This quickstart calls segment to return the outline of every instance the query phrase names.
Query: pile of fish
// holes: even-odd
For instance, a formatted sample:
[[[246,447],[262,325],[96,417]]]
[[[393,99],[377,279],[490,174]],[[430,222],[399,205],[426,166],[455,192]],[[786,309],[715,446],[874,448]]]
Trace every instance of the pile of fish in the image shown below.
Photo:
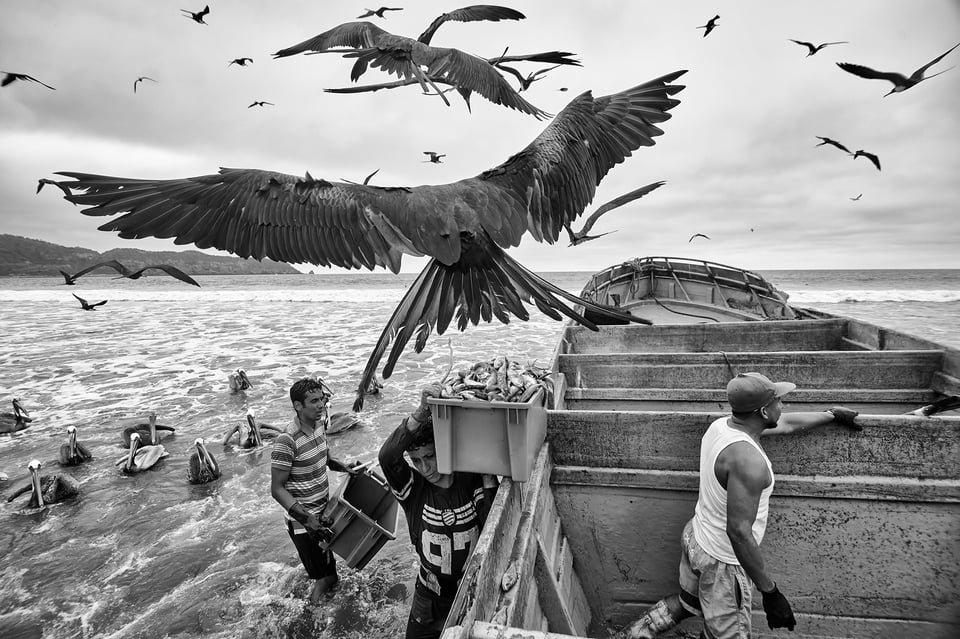
[[[499,355],[492,360],[476,362],[472,367],[458,370],[455,375],[448,373],[443,382],[442,398],[482,401],[528,402],[542,387],[548,405],[551,405],[553,385],[549,370],[532,364],[524,366],[519,362]]]

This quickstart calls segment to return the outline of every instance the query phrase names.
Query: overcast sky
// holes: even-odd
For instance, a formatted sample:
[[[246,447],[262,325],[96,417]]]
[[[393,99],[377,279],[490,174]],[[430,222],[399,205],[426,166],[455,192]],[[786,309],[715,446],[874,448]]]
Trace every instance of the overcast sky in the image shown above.
[[[681,68],[690,70],[680,81],[687,86],[655,147],[642,148],[606,176],[585,216],[602,203],[649,182],[665,180],[666,186],[601,218],[592,232],[616,232],[578,246],[537,244],[529,235],[510,254],[534,271],[595,270],[641,255],[701,257],[749,269],[826,268],[960,268],[960,69],[954,69],[899,94],[883,97],[892,84],[849,75],[834,63],[849,62],[908,75],[960,41],[960,3],[956,0],[823,0],[627,1],[517,0],[506,4],[526,14],[522,21],[445,23],[431,44],[455,47],[483,57],[557,50],[574,52],[584,66],[556,68],[522,94],[535,105],[554,114],[579,92],[607,95]],[[28,74],[57,89],[19,80],[0,89],[0,232],[103,251],[117,246],[169,251],[173,240],[124,240],[95,228],[106,220],[85,216],[51,187],[35,195],[37,179],[64,170],[144,178],[171,178],[215,173],[220,166],[266,169],[355,182],[379,168],[371,183],[382,186],[440,184],[473,176],[506,160],[537,136],[548,123],[472,96],[472,114],[454,93],[449,107],[415,86],[355,95],[325,94],[322,89],[349,86],[352,61],[333,54],[272,59],[271,54],[359,16],[367,5],[357,2],[210,0],[206,26],[187,19],[180,9],[201,10],[205,0],[40,0],[4,4],[0,33],[0,70]],[[416,37],[437,15],[467,4],[421,0],[370,21],[395,34]],[[883,170],[828,146],[816,147],[818,134],[879,155]],[[813,42],[848,41],[811,55],[789,38]],[[930,69],[926,75],[960,64],[959,48]],[[372,68],[358,85],[395,80]],[[447,154],[440,165],[423,161],[425,149]],[[717,13],[721,16],[712,34],[697,28]],[[418,271],[424,261],[405,257],[403,271]],[[245,68],[227,63],[240,56],[254,58]],[[274,106],[247,107],[260,99]]]

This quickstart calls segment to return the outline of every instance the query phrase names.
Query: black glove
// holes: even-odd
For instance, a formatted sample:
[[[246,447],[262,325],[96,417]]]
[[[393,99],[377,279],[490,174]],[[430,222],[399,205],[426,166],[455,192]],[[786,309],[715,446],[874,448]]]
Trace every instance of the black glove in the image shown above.
[[[862,426],[854,421],[859,414],[857,411],[840,406],[835,406],[825,411],[832,415],[835,423],[853,428],[858,431],[862,431]]]
[[[784,627],[791,631],[795,629],[796,621],[791,607],[785,596],[779,590],[775,583],[773,590],[769,592],[761,592],[763,601],[763,608],[767,618],[769,628],[772,629]]]

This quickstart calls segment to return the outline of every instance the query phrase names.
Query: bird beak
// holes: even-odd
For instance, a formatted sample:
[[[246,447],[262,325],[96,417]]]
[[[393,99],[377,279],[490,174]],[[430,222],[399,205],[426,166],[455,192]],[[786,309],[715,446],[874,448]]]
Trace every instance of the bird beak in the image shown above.
[[[77,453],[77,439],[76,430],[71,430],[69,436],[69,443],[70,453],[71,457],[76,457]]]
[[[158,443],[156,431],[156,414],[152,412],[149,416],[150,445],[155,445]]]
[[[253,387],[245,373],[241,368],[238,372],[238,374],[242,383],[242,386],[252,389]]]
[[[252,413],[247,413],[247,419],[248,423],[254,435],[254,439],[257,446],[262,445],[262,437],[259,426],[254,417]]]
[[[135,432],[130,438],[130,444],[127,461],[124,467],[125,470],[132,470],[135,466],[135,455],[140,443],[140,437]]]
[[[18,399],[14,399],[13,402],[14,407],[14,411],[18,417],[21,413],[24,416],[29,417],[30,415],[28,411],[24,408]]]
[[[33,490],[37,500],[38,508],[43,508],[44,504],[43,499],[40,481],[40,465],[30,464],[29,468]]]

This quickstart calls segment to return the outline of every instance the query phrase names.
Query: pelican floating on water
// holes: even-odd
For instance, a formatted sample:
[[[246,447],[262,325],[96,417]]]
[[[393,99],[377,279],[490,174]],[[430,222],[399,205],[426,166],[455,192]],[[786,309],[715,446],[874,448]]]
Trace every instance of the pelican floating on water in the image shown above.
[[[243,391],[254,388],[249,380],[243,368],[237,368],[233,373],[228,374],[228,380],[231,392]]]
[[[33,419],[29,416],[29,412],[23,407],[18,398],[12,399],[13,412],[0,413],[0,433],[10,433],[19,431],[28,428]]]
[[[330,417],[325,425],[325,433],[329,435],[341,432],[360,424],[362,420],[355,412],[351,411],[333,413]]]
[[[68,442],[60,446],[59,457],[59,463],[64,466],[73,465],[77,465],[92,459],[93,457],[89,450],[82,444],[77,441],[77,431],[76,427],[71,425],[67,427]]]
[[[140,446],[141,438],[139,434],[135,432],[130,435],[130,441],[128,455],[117,462],[117,466],[122,464],[122,471],[127,474],[137,473],[151,468],[161,459],[169,455],[161,444],[153,445],[148,445]]]
[[[75,479],[67,475],[56,474],[40,477],[41,461],[34,459],[29,462],[28,467],[31,477],[30,483],[22,487],[10,495],[6,501],[10,502],[26,492],[31,492],[31,497],[28,506],[32,508],[42,508],[47,504],[55,503],[76,496],[80,493],[80,483]]]
[[[164,425],[156,424],[156,413],[150,413],[148,423],[125,427],[121,433],[123,445],[129,447],[132,434],[136,433],[140,435],[141,441],[147,442],[143,445],[154,445],[160,443],[160,434],[156,431],[164,431],[175,432],[175,428]]]
[[[221,477],[221,472],[218,463],[206,447],[203,438],[197,438],[194,442],[196,449],[191,455],[189,462],[188,473],[188,478],[190,482],[196,484],[207,483]]]
[[[253,410],[248,410],[246,417],[246,424],[238,424],[228,431],[222,442],[225,446],[229,444],[234,434],[238,434],[239,445],[244,448],[255,448],[261,446],[265,438],[274,438],[282,432],[282,430],[273,426],[257,423]]]

